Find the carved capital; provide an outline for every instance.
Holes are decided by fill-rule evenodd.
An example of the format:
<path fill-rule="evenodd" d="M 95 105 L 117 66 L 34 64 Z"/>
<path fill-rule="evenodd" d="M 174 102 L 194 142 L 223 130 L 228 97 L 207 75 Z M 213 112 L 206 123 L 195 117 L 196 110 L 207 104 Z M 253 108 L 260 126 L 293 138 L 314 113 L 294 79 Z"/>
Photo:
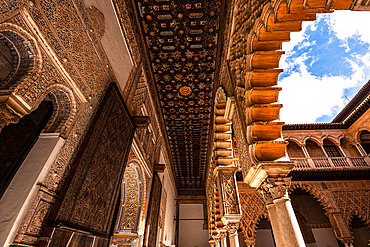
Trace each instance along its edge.
<path fill-rule="evenodd" d="M 287 191 L 291 184 L 291 177 L 286 177 L 284 178 L 270 178 L 268 179 L 269 183 L 273 185 L 271 188 L 271 192 L 273 199 L 277 199 L 286 196 L 287 198 L 288 194 Z"/>
<path fill-rule="evenodd" d="M 230 121 L 232 121 L 235 110 L 235 98 L 233 97 L 228 97 L 227 99 L 225 112 L 224 117 L 226 119 Z"/>
<path fill-rule="evenodd" d="M 223 239 L 227 237 L 227 231 L 223 230 L 224 231 L 219 231 L 220 240 L 221 239 Z"/>
<path fill-rule="evenodd" d="M 0 105 L 0 131 L 6 126 L 10 124 L 16 123 L 21 119 L 22 115 L 18 114 L 14 111 L 8 107 L 4 104 Z"/>
<path fill-rule="evenodd" d="M 291 177 L 287 177 L 283 178 L 279 177 L 277 178 L 267 178 L 261 185 L 259 189 L 260 193 L 261 193 L 264 200 L 265 200 L 266 204 L 271 204 L 273 200 L 285 197 L 288 197 L 287 189 L 290 187 L 291 181 Z"/>
<path fill-rule="evenodd" d="M 265 188 L 267 187 L 262 186 L 261 187 L 257 189 L 257 190 L 263 199 L 266 204 L 267 205 L 268 205 L 273 203 L 273 199 L 271 194 L 268 189 Z"/>
<path fill-rule="evenodd" d="M 237 231 L 239 227 L 239 223 L 228 223 L 227 227 L 227 231 L 228 231 L 230 237 L 231 237 L 238 234 Z"/>

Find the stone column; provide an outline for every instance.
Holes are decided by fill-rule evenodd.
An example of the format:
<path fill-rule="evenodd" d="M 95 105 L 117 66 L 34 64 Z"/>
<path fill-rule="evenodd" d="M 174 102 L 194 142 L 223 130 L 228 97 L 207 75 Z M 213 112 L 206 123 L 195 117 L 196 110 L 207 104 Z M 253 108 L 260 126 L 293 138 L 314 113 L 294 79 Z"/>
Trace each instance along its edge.
<path fill-rule="evenodd" d="M 265 186 L 260 186 L 262 187 L 258 190 L 261 194 L 266 204 L 266 206 L 269 216 L 272 229 L 274 235 L 275 241 L 277 247 L 286 247 L 286 246 L 278 215 L 277 210 L 276 212 L 276 207 L 273 202 L 273 199 L 270 192 L 269 191 Z"/>
<path fill-rule="evenodd" d="M 293 210 L 290 199 L 288 195 L 287 188 L 290 186 L 291 178 L 284 177 L 286 178 L 268 178 L 263 182 L 262 186 L 264 190 L 270 192 L 275 206 L 276 212 L 279 220 L 282 233 L 285 243 L 285 247 L 305 247 L 305 245 L 302 234 Z M 281 235 L 274 238 L 276 239 L 281 238 Z"/>
<path fill-rule="evenodd" d="M 345 246 L 346 247 L 354 247 L 353 242 L 353 240 L 348 240 L 350 241 L 345 241 L 343 242 Z"/>
<path fill-rule="evenodd" d="M 324 144 L 320 145 L 321 148 L 326 157 L 329 157 L 323 145 Z"/>
<path fill-rule="evenodd" d="M 229 223 L 227 226 L 227 228 L 229 236 L 230 247 L 239 247 L 238 231 L 237 233 L 237 231 L 239 227 L 239 223 Z"/>
<path fill-rule="evenodd" d="M 227 247 L 226 239 L 227 235 L 227 232 L 223 231 L 219 233 L 220 237 L 220 243 L 221 247 Z"/>
<path fill-rule="evenodd" d="M 286 247 L 285 241 L 283 235 L 282 229 L 280 224 L 278 214 L 275 206 L 272 202 L 271 204 L 266 205 L 266 209 L 267 208 L 270 220 L 274 235 L 277 247 Z"/>
<path fill-rule="evenodd" d="M 214 240 L 209 240 L 210 247 L 216 247 L 215 242 Z"/>
<path fill-rule="evenodd" d="M 362 156 L 366 156 L 367 154 L 365 150 L 363 148 L 361 144 L 357 142 L 357 143 L 354 144 L 357 149 Z"/>
<path fill-rule="evenodd" d="M 219 236 L 215 237 L 214 235 L 214 241 L 215 239 L 214 244 L 215 242 L 215 247 L 219 247 L 219 244 L 220 240 Z"/>
<path fill-rule="evenodd" d="M 302 150 L 306 158 L 310 158 L 310 156 L 307 149 L 305 144 L 304 143 L 301 147 Z"/>

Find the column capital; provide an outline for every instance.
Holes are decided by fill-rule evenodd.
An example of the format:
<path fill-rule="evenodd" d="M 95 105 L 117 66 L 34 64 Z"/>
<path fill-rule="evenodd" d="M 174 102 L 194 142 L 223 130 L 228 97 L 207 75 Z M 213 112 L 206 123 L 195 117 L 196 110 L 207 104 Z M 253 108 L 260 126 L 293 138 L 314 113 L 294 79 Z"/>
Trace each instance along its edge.
<path fill-rule="evenodd" d="M 290 186 L 291 182 L 291 177 L 283 177 L 271 178 L 267 177 L 262 183 L 260 187 L 259 188 L 260 193 L 261 193 L 264 200 L 265 200 L 266 204 L 271 204 L 275 199 L 284 198 L 284 197 L 288 198 L 287 190 Z"/>
<path fill-rule="evenodd" d="M 228 223 L 227 228 L 227 232 L 228 230 L 229 235 L 233 235 L 237 234 L 237 231 L 239 227 L 239 223 L 234 222 L 232 223 Z"/>
<path fill-rule="evenodd" d="M 223 229 L 225 230 L 219 231 L 219 233 L 220 239 L 224 239 L 227 235 L 227 229 Z"/>
<path fill-rule="evenodd" d="M 212 239 L 208 241 L 211 247 L 215 247 L 216 242 L 214 241 L 216 240 Z"/>
<path fill-rule="evenodd" d="M 254 167 L 251 167 L 246 177 L 244 182 L 245 182 L 254 188 L 259 188 L 264 181 L 268 178 L 281 178 L 286 177 L 289 173 L 294 167 L 294 162 L 286 161 L 276 161 L 272 162 L 261 162 L 258 166 Z"/>

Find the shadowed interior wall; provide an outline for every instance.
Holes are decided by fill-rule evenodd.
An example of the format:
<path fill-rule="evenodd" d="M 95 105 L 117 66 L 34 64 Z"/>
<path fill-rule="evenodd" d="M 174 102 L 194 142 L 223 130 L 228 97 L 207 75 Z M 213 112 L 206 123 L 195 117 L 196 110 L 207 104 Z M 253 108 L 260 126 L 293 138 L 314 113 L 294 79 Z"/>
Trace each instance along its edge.
<path fill-rule="evenodd" d="M 203 219 L 204 216 L 203 211 L 203 204 L 180 204 L 179 207 L 179 246 L 184 247 L 209 247 L 208 238 L 208 230 L 204 230 L 203 227 L 204 220 Z"/>

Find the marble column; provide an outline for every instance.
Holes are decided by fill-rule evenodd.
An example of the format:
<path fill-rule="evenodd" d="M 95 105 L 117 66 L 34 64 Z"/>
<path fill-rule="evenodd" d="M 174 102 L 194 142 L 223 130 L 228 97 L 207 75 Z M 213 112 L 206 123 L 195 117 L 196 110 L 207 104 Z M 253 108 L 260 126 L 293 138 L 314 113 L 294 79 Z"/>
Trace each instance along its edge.
<path fill-rule="evenodd" d="M 302 150 L 306 158 L 310 158 L 310 156 L 307 149 L 305 144 L 304 143 L 301 147 Z"/>
<path fill-rule="evenodd" d="M 209 241 L 210 247 L 216 247 L 215 242 L 212 240 Z"/>
<path fill-rule="evenodd" d="M 273 203 L 273 199 L 271 194 L 268 189 L 264 186 L 262 186 L 259 190 L 266 204 L 266 206 L 269 216 L 272 229 L 273 233 L 275 239 L 276 247 L 286 247 L 286 246 L 278 215 L 275 204 Z"/>
<path fill-rule="evenodd" d="M 238 231 L 237 233 L 237 231 L 239 227 L 239 223 L 229 223 L 227 226 L 227 228 L 229 236 L 230 247 L 239 247 Z"/>
<path fill-rule="evenodd" d="M 367 154 L 365 150 L 363 148 L 361 144 L 357 142 L 357 143 L 354 144 L 357 149 L 362 156 L 366 156 Z"/>
<path fill-rule="evenodd" d="M 262 185 L 265 191 L 270 193 L 274 204 L 279 221 L 281 229 L 282 234 L 285 241 L 285 247 L 305 247 L 305 245 L 301 231 L 294 213 L 290 199 L 287 190 L 290 185 L 291 179 L 286 177 L 284 178 L 267 178 Z M 278 233 L 276 237 L 274 232 L 275 239 L 282 238 Z M 271 212 L 274 214 L 274 210 L 272 208 Z"/>
<path fill-rule="evenodd" d="M 345 247 L 354 247 L 353 242 L 351 241 L 345 241 L 344 243 Z"/>
<path fill-rule="evenodd" d="M 279 220 L 278 213 L 277 214 L 276 206 L 272 203 L 267 205 L 266 206 L 269 215 L 270 221 L 274 235 L 275 239 L 276 247 L 286 247 L 286 246 L 282 230 Z"/>
<path fill-rule="evenodd" d="M 223 232 L 225 231 L 221 232 L 220 233 L 220 243 L 221 247 L 227 247 L 226 239 L 227 235 L 227 232 Z"/>

